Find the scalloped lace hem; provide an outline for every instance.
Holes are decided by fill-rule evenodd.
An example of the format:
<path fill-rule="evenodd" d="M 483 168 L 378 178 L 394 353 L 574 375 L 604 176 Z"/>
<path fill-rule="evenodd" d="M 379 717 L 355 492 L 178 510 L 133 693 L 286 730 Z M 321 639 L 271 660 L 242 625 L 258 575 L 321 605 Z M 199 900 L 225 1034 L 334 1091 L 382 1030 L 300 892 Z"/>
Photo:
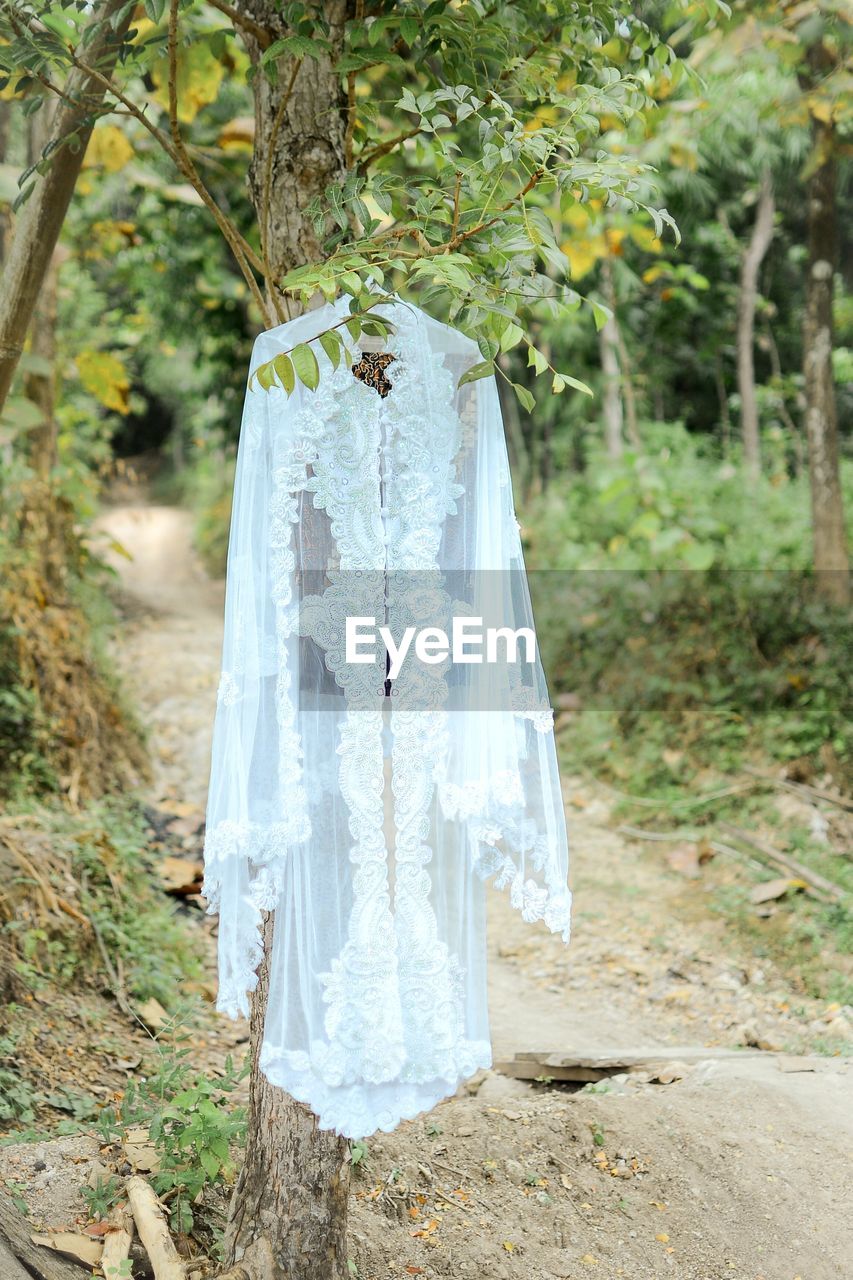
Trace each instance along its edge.
<path fill-rule="evenodd" d="M 490 881 L 493 888 L 508 891 L 512 908 L 519 911 L 525 923 L 535 923 L 542 920 L 551 933 L 559 934 L 567 945 L 571 938 L 572 910 L 572 892 L 567 888 L 547 888 L 530 878 L 526 879 L 510 855 L 498 855 L 500 862 L 495 866 L 491 857 L 496 851 L 489 846 L 485 855 L 481 854 L 474 864 L 474 872 L 485 881 Z"/>
<path fill-rule="evenodd" d="M 454 1064 L 447 1074 L 424 1081 L 408 1081 L 404 1078 L 383 1083 L 358 1082 L 350 1084 L 332 1085 L 322 1078 L 305 1053 L 262 1048 L 260 1066 L 269 1081 L 309 1107 L 317 1117 L 320 1129 L 331 1130 L 351 1140 L 363 1139 L 378 1131 L 391 1132 L 402 1122 L 430 1110 L 444 1099 L 453 1096 L 461 1084 L 477 1072 L 493 1065 L 490 1041 L 465 1041 L 457 1047 Z"/>

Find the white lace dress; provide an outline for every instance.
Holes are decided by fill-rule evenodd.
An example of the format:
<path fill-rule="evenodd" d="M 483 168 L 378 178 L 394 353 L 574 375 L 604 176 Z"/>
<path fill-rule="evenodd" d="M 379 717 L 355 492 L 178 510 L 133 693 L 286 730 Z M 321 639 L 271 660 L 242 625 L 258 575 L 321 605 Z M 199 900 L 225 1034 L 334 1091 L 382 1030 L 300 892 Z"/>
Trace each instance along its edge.
<path fill-rule="evenodd" d="M 229 550 L 222 673 L 215 722 L 205 849 L 205 895 L 219 918 L 220 1010 L 245 1015 L 259 960 L 262 912 L 275 912 L 274 944 L 261 1065 L 270 1080 L 313 1108 L 321 1126 L 357 1139 L 428 1109 L 491 1059 L 486 998 L 484 893 L 487 881 L 508 892 L 515 908 L 568 939 L 570 916 L 566 837 L 548 696 L 540 664 L 466 665 L 405 661 L 388 697 L 384 656 L 376 666 L 346 661 L 344 617 L 376 617 L 397 632 L 458 614 L 487 616 L 514 628 L 533 625 L 494 379 L 457 386 L 463 372 L 481 359 L 475 343 L 406 303 L 381 308 L 394 327 L 385 398 L 315 347 L 322 372 L 317 392 L 247 389 L 239 447 Z M 251 370 L 343 319 L 344 300 L 261 334 L 254 347 Z"/>

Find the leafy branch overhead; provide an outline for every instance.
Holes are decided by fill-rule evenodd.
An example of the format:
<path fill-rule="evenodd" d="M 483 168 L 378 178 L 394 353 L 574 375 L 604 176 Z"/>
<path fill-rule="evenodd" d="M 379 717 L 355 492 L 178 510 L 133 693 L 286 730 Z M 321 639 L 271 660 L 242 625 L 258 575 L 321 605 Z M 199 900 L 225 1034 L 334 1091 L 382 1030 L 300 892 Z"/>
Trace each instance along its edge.
<path fill-rule="evenodd" d="M 600 302 L 578 293 L 564 246 L 567 219 L 577 206 L 637 215 L 659 236 L 673 220 L 655 204 L 653 170 L 630 151 L 605 146 L 607 129 L 628 129 L 650 104 L 653 86 L 666 79 L 673 87 L 686 72 L 670 47 L 623 2 L 476 1 L 357 5 L 340 41 L 319 5 L 284 3 L 272 31 L 261 21 L 264 5 L 186 0 L 146 0 L 127 36 L 117 70 L 101 79 L 108 90 L 96 113 L 118 113 L 138 167 L 161 171 L 168 160 L 207 207 L 228 243 L 265 324 L 275 324 L 317 296 L 351 295 L 354 303 L 344 331 L 353 344 L 375 324 L 376 292 L 410 292 L 479 342 L 483 361 L 468 377 L 491 373 L 500 354 L 526 341 L 530 370 L 546 378 L 552 392 L 589 389 L 551 363 L 529 338 L 539 321 L 589 307 L 599 328 L 609 313 Z M 209 148 L 203 146 L 205 113 L 217 97 L 225 66 L 284 88 L 274 130 L 281 129 L 292 89 L 309 62 L 330 66 L 340 82 L 346 120 L 346 177 L 318 194 L 310 211 L 318 249 L 309 265 L 273 266 L 267 247 L 275 138 L 268 139 L 258 226 L 244 235 L 215 196 Z M 91 25 L 77 9 L 0 0 L 0 90 L 35 108 L 46 95 L 60 95 L 67 71 L 86 67 Z M 262 385 L 315 387 L 321 372 L 315 351 L 306 345 L 257 372 Z M 317 342 L 334 363 L 345 356 L 343 332 L 330 331 Z M 711 25 L 726 6 L 706 0 L 703 17 Z M 71 138 L 50 144 L 37 167 L 49 165 L 58 145 L 75 146 Z M 522 402 L 532 406 L 532 394 L 521 387 Z M 34 178 L 22 178 L 22 199 Z M 697 6 L 680 0 L 685 16 Z"/>

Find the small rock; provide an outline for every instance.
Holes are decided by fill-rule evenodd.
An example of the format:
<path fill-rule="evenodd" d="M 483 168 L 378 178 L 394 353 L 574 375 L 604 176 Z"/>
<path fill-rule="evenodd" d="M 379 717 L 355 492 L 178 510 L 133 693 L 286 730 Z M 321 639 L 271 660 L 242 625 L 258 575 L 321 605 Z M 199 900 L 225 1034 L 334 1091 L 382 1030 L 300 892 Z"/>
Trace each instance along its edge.
<path fill-rule="evenodd" d="M 482 1101 L 492 1106 L 508 1102 L 512 1099 L 522 1099 L 530 1096 L 530 1086 L 524 1082 L 492 1071 L 484 1079 L 477 1093 L 478 1100 Z"/>

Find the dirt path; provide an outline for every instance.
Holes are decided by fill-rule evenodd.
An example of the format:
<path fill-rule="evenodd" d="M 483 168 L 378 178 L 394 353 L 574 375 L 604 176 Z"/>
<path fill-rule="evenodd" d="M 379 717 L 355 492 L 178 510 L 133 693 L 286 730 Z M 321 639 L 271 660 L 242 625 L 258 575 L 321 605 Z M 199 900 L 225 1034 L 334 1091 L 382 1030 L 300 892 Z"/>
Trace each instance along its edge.
<path fill-rule="evenodd" d="M 570 948 L 522 922 L 496 893 L 490 906 L 491 1010 L 497 1060 L 531 1049 L 596 1053 L 664 1046 L 675 1060 L 681 1048 L 709 1047 L 709 1059 L 686 1068 L 684 1078 L 667 1086 L 623 1077 L 580 1093 L 516 1082 L 494 1072 L 434 1112 L 368 1144 L 368 1156 L 356 1172 L 352 1260 L 360 1277 L 424 1276 L 514 1278 L 605 1276 L 764 1280 L 841 1280 L 853 1271 L 848 1157 L 853 1145 L 853 1072 L 849 1059 L 754 1052 L 717 1059 L 712 1049 L 750 1044 L 802 1055 L 822 1036 L 834 1012 L 787 989 L 784 978 L 741 949 L 706 905 L 707 887 L 665 869 L 658 848 L 629 844 L 610 827 L 607 797 L 569 778 L 566 785 L 577 905 L 575 940 Z M 208 581 L 190 552 L 191 518 L 172 508 L 128 505 L 108 512 L 102 524 L 135 558 L 114 561 L 136 610 L 121 639 L 120 662 L 150 730 L 155 769 L 154 801 L 202 806 L 221 641 L 222 585 Z M 715 868 L 717 884 L 737 869 Z"/>

